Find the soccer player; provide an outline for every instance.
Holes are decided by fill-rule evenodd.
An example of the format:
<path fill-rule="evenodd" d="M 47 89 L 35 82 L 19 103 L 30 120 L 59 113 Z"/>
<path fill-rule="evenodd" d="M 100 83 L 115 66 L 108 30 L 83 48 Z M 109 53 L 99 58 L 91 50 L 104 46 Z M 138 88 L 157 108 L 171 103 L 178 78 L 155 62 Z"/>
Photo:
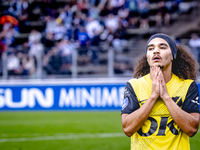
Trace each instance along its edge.
<path fill-rule="evenodd" d="M 182 46 L 176 45 L 170 36 L 161 33 L 151 36 L 146 45 L 146 54 L 138 63 L 134 75 L 135 78 L 128 81 L 125 88 L 121 114 L 123 130 L 126 135 L 130 137 L 131 135 L 131 150 L 190 150 L 189 138 L 195 135 L 198 131 L 200 115 L 199 114 L 199 94 L 198 87 L 195 81 L 198 71 L 198 65 L 191 54 Z"/>

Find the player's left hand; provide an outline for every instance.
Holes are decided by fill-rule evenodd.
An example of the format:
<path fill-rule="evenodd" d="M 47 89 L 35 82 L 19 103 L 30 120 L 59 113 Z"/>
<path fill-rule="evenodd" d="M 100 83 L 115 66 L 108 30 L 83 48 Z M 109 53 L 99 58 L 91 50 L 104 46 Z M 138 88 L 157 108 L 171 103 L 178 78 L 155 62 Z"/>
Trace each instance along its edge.
<path fill-rule="evenodd" d="M 163 100 L 163 102 L 166 98 L 170 97 L 169 96 L 166 85 L 162 71 L 160 71 L 158 75 L 159 81 L 159 86 L 160 96 Z"/>

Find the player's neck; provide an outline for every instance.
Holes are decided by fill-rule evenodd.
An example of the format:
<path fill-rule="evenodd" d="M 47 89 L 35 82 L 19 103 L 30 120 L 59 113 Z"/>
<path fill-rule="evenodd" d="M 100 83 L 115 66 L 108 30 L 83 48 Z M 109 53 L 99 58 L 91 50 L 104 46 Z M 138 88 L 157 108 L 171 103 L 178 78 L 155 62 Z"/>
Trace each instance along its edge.
<path fill-rule="evenodd" d="M 167 83 L 171 80 L 172 76 L 172 72 L 166 72 L 168 73 L 164 72 L 163 71 L 164 80 L 165 78 L 165 83 Z"/>
<path fill-rule="evenodd" d="M 172 76 L 172 68 L 171 67 L 167 67 L 167 68 L 162 70 L 163 75 L 165 80 L 165 83 L 167 83 L 171 80 Z"/>

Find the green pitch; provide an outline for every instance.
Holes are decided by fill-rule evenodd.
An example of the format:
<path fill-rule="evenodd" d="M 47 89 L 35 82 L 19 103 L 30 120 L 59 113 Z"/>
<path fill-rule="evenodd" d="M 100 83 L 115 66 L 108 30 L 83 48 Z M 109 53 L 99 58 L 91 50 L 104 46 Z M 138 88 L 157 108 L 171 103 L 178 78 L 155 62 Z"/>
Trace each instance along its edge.
<path fill-rule="evenodd" d="M 121 123 L 121 119 L 120 112 L 30 112 L 26 112 L 0 112 L 0 150 L 126 150 L 130 149 L 130 138 L 126 137 L 123 133 Z M 199 138 L 200 140 L 200 135 L 198 132 L 194 137 L 190 138 L 191 146 L 191 150 L 196 150 L 200 147 Z"/>

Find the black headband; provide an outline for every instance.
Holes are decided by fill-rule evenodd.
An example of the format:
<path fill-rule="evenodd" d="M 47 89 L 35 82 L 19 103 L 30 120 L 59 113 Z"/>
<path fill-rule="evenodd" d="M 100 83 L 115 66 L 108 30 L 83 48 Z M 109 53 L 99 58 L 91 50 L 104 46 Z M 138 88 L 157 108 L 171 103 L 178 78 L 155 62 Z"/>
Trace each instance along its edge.
<path fill-rule="evenodd" d="M 172 53 L 173 59 L 176 59 L 177 49 L 175 41 L 169 36 L 165 34 L 159 33 L 152 35 L 148 41 L 146 45 L 146 52 L 147 50 L 148 44 L 152 39 L 157 38 L 161 38 L 165 40 L 169 45 L 171 49 Z"/>

